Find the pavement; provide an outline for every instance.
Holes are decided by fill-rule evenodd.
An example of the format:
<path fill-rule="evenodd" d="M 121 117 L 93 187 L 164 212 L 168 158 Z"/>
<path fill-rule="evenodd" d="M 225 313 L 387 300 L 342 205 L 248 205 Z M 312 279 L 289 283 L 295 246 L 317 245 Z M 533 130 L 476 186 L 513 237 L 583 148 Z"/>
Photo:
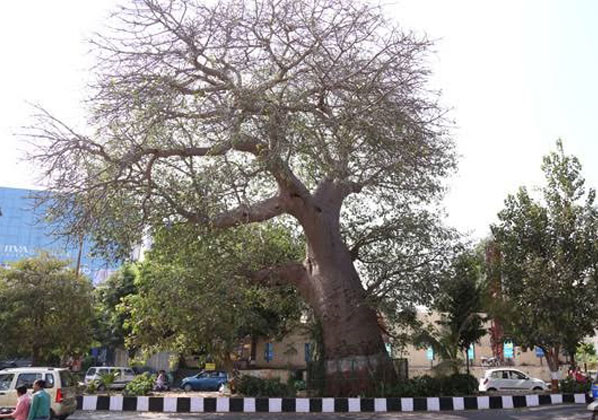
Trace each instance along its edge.
<path fill-rule="evenodd" d="M 417 419 L 428 420 L 461 420 L 465 419 L 484 420 L 512 419 L 539 420 L 549 419 L 562 420 L 591 420 L 591 413 L 586 410 L 586 405 L 565 405 L 563 406 L 550 406 L 510 410 L 484 410 L 431 413 L 426 412 L 410 413 L 284 413 L 215 413 L 193 414 L 181 414 L 122 412 L 101 412 L 95 411 L 91 412 L 79 411 L 72 415 L 68 420 L 131 420 L 135 419 L 146 420 L 231 420 L 235 419 L 258 420 L 312 420 L 321 419 L 330 420 L 334 419 L 357 420 L 383 419 L 388 420 L 413 420 Z"/>

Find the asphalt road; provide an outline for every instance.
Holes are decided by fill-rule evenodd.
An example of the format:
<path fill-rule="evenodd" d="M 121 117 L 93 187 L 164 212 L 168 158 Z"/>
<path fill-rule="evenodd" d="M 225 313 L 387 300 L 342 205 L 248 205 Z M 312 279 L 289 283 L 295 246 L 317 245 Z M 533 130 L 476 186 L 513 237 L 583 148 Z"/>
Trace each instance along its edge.
<path fill-rule="evenodd" d="M 393 420 L 412 420 L 416 419 L 429 420 L 459 420 L 468 419 L 483 420 L 514 419 L 537 420 L 551 419 L 566 420 L 591 420 L 591 413 L 587 411 L 585 405 L 568 405 L 566 406 L 550 406 L 516 410 L 483 410 L 433 413 L 353 413 L 349 414 L 327 413 L 300 414 L 294 413 L 241 413 L 177 414 L 151 413 L 103 412 L 76 412 L 69 420 L 130 420 L 134 419 L 149 420 L 231 420 L 235 419 L 260 420 L 312 420 L 321 419 L 330 420 L 335 419 L 358 420 L 380 419 Z"/>

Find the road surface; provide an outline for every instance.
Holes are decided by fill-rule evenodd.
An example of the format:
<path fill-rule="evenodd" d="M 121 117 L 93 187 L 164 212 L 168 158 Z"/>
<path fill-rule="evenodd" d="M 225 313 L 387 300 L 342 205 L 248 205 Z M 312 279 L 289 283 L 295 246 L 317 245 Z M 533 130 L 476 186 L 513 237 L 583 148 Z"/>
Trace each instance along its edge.
<path fill-rule="evenodd" d="M 585 405 L 567 405 L 563 406 L 551 406 L 512 410 L 486 410 L 428 413 L 429 412 L 406 413 L 315 413 L 308 414 L 304 413 L 216 413 L 194 414 L 181 414 L 121 412 L 77 412 L 68 420 L 131 420 L 135 419 L 144 420 L 228 420 L 238 419 L 247 420 L 331 420 L 335 419 L 352 420 L 368 420 L 372 419 L 395 420 L 461 420 L 465 419 L 480 420 L 508 420 L 512 419 L 533 420 L 557 419 L 562 420 L 591 420 L 591 413 L 587 411 Z"/>

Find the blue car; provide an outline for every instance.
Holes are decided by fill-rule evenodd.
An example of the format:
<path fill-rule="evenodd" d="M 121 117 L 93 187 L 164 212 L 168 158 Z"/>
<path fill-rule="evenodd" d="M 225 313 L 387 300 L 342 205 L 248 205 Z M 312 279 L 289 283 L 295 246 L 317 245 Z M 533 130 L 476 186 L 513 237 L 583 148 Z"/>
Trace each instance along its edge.
<path fill-rule="evenodd" d="M 218 391 L 220 387 L 228 382 L 228 378 L 226 372 L 222 371 L 205 371 L 193 376 L 184 378 L 181 383 L 181 388 L 188 392 L 189 391 Z"/>

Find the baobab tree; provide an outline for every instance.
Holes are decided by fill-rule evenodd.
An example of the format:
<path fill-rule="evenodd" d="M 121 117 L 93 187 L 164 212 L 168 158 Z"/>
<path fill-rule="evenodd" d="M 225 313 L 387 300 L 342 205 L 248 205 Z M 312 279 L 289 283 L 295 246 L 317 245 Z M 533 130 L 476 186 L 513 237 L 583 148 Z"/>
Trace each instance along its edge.
<path fill-rule="evenodd" d="M 443 243 L 451 234 L 439 225 L 435 206 L 443 191 L 442 181 L 455 167 L 453 147 L 436 93 L 427 87 L 426 55 L 430 43 L 386 20 L 380 8 L 352 0 L 274 0 L 202 2 L 191 0 L 137 0 L 116 12 L 110 30 L 92 41 L 99 58 L 89 103 L 89 128 L 81 133 L 42 109 L 31 135 L 38 147 L 32 158 L 44 168 L 51 196 L 50 213 L 68 235 L 93 234 L 99 246 L 113 251 L 126 250 L 139 240 L 145 228 L 166 223 L 191 223 L 215 230 L 287 216 L 301 228 L 307 244 L 305 260 L 254 272 L 255 281 L 293 284 L 322 323 L 329 394 L 355 394 L 376 383 L 375 373 L 388 361 L 374 306 L 389 297 L 417 303 L 431 292 L 431 274 L 443 263 Z M 362 380 L 345 383 L 331 380 L 349 369 Z"/>

